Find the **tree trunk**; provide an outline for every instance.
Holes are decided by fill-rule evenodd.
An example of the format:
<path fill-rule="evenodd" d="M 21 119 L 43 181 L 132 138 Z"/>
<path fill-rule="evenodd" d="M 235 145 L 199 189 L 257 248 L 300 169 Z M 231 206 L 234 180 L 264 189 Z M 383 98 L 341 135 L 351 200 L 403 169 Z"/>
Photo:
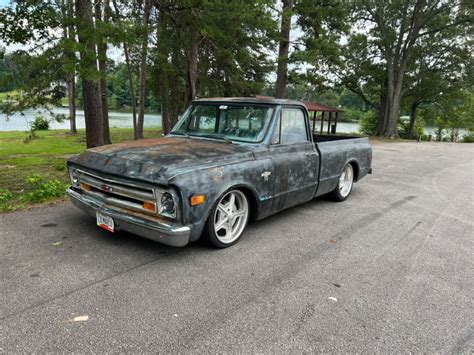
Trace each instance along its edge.
<path fill-rule="evenodd" d="M 80 59 L 83 99 L 84 110 L 86 130 L 86 143 L 88 148 L 103 145 L 104 141 L 102 115 L 102 107 L 100 97 L 99 82 L 93 77 L 97 77 L 96 49 L 90 35 L 94 28 L 93 24 L 92 9 L 92 5 L 90 0 L 76 0 L 76 16 L 78 20 L 77 28 L 77 32 L 80 45 Z"/>
<path fill-rule="evenodd" d="M 418 103 L 417 102 L 413 102 L 411 106 L 410 113 L 410 119 L 408 131 L 407 133 L 408 139 L 412 139 L 414 126 L 415 122 L 416 115 L 416 111 L 418 106 Z"/>
<path fill-rule="evenodd" d="M 137 135 L 137 118 L 136 101 L 136 97 L 133 82 L 133 73 L 131 65 L 129 52 L 127 43 L 124 40 L 123 44 L 125 60 L 127 68 L 128 81 L 130 93 L 132 112 L 132 119 L 133 123 L 134 137 L 138 136 Z M 117 20 L 119 17 L 120 12 L 116 0 L 113 0 L 114 9 L 116 14 L 115 17 Z"/>
<path fill-rule="evenodd" d="M 134 133 L 134 137 L 137 137 L 137 116 L 136 101 L 135 90 L 133 82 L 133 75 L 128 48 L 128 45 L 124 41 L 123 45 L 126 63 L 127 69 L 128 78 L 130 94 L 132 110 L 132 116 Z"/>
<path fill-rule="evenodd" d="M 75 86 L 75 75 L 73 74 L 69 74 L 67 80 L 67 91 L 68 101 L 69 113 L 70 129 L 70 133 L 73 134 L 77 134 L 76 121 L 76 104 L 75 97 L 76 93 Z"/>
<path fill-rule="evenodd" d="M 186 82 L 186 87 L 184 105 L 184 110 L 188 107 L 191 101 L 195 99 L 196 93 L 196 83 L 198 63 L 198 45 L 196 36 L 194 36 L 190 44 L 190 47 L 187 52 L 187 66 L 186 75 L 187 73 Z"/>
<path fill-rule="evenodd" d="M 400 95 L 395 94 L 389 101 L 388 110 L 388 115 L 387 124 L 384 130 L 383 135 L 388 138 L 398 138 L 398 122 L 400 110 L 400 102 L 401 98 Z"/>
<path fill-rule="evenodd" d="M 386 83 L 385 85 L 381 87 L 380 98 L 380 102 L 378 116 L 378 122 L 377 126 L 376 135 L 381 135 L 386 125 L 388 115 L 387 114 L 387 99 L 388 101 Z"/>
<path fill-rule="evenodd" d="M 170 129 L 171 130 L 173 129 L 178 120 L 179 114 L 179 93 L 178 80 L 172 80 L 167 81 L 170 83 L 170 95 L 168 101 L 168 110 Z M 178 57 L 178 53 L 175 51 L 172 55 L 172 64 L 175 68 L 179 67 Z"/>
<path fill-rule="evenodd" d="M 162 124 L 163 134 L 168 134 L 171 130 L 171 125 L 169 117 L 168 109 L 167 104 L 163 103 L 161 105 L 161 114 Z"/>
<path fill-rule="evenodd" d="M 283 5 L 281 19 L 280 41 L 279 45 L 278 62 L 277 72 L 276 91 L 276 98 L 284 98 L 286 94 L 287 79 L 288 73 L 288 62 L 290 39 L 291 21 L 293 4 L 293 0 L 283 0 Z"/>
<path fill-rule="evenodd" d="M 102 35 L 97 45 L 98 63 L 100 78 L 99 86 L 100 88 L 100 95 L 103 126 L 104 144 L 111 144 L 109 126 L 108 108 L 107 79 L 106 81 L 107 73 L 107 43 L 105 37 Z M 102 1 L 97 1 L 95 4 L 95 11 L 96 23 L 101 23 L 99 22 L 107 23 L 109 15 L 109 0 L 104 0 L 103 5 L 104 9 L 102 17 Z"/>
<path fill-rule="evenodd" d="M 67 73 L 65 79 L 67 88 L 68 106 L 69 110 L 70 132 L 72 134 L 77 134 L 76 121 L 76 113 L 75 90 L 75 71 L 73 68 L 73 72 Z M 75 41 L 74 31 L 74 27 L 65 23 L 65 18 L 73 18 L 74 14 L 73 8 L 73 4 L 72 0 L 61 0 L 61 7 L 63 26 L 63 39 L 71 42 Z M 65 51 L 65 56 L 70 65 L 74 68 L 75 61 L 75 53 L 69 50 Z"/>
<path fill-rule="evenodd" d="M 386 115 L 384 119 L 384 123 L 380 132 L 380 134 L 388 138 L 394 138 L 398 137 L 398 122 L 400 110 L 400 106 L 403 75 L 401 72 L 402 68 L 400 68 L 398 72 L 396 72 L 392 63 L 392 58 L 386 61 L 388 62 L 387 76 L 387 87 L 386 110 Z"/>
<path fill-rule="evenodd" d="M 144 36 L 142 44 L 141 52 L 140 73 L 139 104 L 139 111 L 135 139 L 143 139 L 144 114 L 145 108 L 146 86 L 146 63 L 148 48 L 148 24 L 150 16 L 152 5 L 152 0 L 145 0 L 144 15 L 143 21 L 144 31 Z"/>

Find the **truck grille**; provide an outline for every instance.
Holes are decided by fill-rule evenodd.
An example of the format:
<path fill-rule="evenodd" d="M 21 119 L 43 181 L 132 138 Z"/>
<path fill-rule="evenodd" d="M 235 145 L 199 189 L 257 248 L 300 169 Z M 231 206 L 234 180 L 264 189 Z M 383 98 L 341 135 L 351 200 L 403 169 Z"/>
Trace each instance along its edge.
<path fill-rule="evenodd" d="M 121 182 L 108 178 L 104 178 L 82 170 L 77 170 L 78 180 L 84 193 L 104 202 L 109 205 L 133 210 L 150 214 L 156 214 L 156 200 L 154 190 L 150 188 L 143 187 L 139 187 L 135 185 Z M 153 211 L 150 206 L 155 206 Z M 144 208 L 145 205 L 149 208 Z"/>

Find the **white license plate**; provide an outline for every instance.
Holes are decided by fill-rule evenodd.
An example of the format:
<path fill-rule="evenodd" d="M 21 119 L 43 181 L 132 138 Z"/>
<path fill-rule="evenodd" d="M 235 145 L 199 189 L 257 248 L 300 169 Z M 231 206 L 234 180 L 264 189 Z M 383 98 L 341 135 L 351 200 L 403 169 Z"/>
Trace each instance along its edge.
<path fill-rule="evenodd" d="M 96 212 L 96 216 L 97 224 L 98 226 L 111 232 L 114 232 L 114 222 L 112 218 L 108 216 L 102 214 L 98 212 Z"/>

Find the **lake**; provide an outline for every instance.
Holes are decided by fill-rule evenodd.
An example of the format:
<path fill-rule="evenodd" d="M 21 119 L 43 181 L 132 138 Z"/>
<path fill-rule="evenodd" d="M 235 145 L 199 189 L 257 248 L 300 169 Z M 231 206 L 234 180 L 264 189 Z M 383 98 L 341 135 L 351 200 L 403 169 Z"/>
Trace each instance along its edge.
<path fill-rule="evenodd" d="M 11 116 L 7 120 L 5 115 L 0 114 L 0 131 L 29 131 L 28 122 L 32 122 L 38 113 L 38 110 L 24 110 L 24 115 L 17 113 Z M 132 113 L 115 111 L 109 111 L 109 123 L 110 127 L 125 128 L 132 128 Z M 337 129 L 337 133 L 353 133 L 359 131 L 359 123 L 338 122 Z M 161 127 L 161 114 L 145 114 L 144 127 Z M 76 122 L 77 128 L 85 128 L 84 110 L 77 110 L 76 115 Z M 60 123 L 55 121 L 51 122 L 50 129 L 69 129 L 69 121 L 67 120 Z M 68 117 L 68 109 L 64 107 L 53 108 L 54 114 L 62 114 Z M 425 134 L 430 134 L 434 135 L 435 127 L 425 127 Z M 49 112 L 44 110 L 41 114 L 46 117 L 50 117 Z M 326 124 L 323 131 L 327 132 L 327 126 Z M 318 129 L 320 128 L 317 122 Z"/>
<path fill-rule="evenodd" d="M 4 114 L 0 114 L 0 131 L 25 131 L 29 130 L 28 122 L 34 121 L 35 117 L 38 113 L 38 110 L 24 110 L 24 116 L 19 113 L 16 113 L 7 120 Z M 125 128 L 133 128 L 132 117 L 132 113 L 112 111 L 109 111 L 109 123 L 110 127 Z M 161 116 L 158 114 L 145 114 L 144 127 L 161 127 Z M 76 125 L 78 129 L 85 128 L 84 110 L 77 110 L 76 115 Z M 69 129 L 69 121 L 67 120 L 61 123 L 54 121 L 50 122 L 50 129 Z M 69 114 L 68 108 L 64 107 L 53 108 L 54 114 L 63 114 L 67 117 Z M 47 111 L 42 111 L 42 116 L 49 118 L 51 114 Z"/>
<path fill-rule="evenodd" d="M 35 117 L 38 113 L 38 110 L 25 110 L 23 115 L 19 113 L 10 116 L 8 120 L 6 118 L 2 113 L 0 116 L 0 131 L 25 131 L 29 130 L 28 122 L 34 121 Z M 113 111 L 109 111 L 109 123 L 110 127 L 125 128 L 132 128 L 132 113 Z M 144 127 L 161 127 L 161 114 L 145 114 Z M 339 132 L 344 133 L 358 132 L 360 126 L 356 123 L 351 123 L 339 122 L 337 127 Z M 76 122 L 77 128 L 85 128 L 84 110 L 77 110 L 76 115 Z M 54 121 L 50 122 L 50 129 L 69 129 L 69 121 L 67 120 L 61 123 Z M 66 107 L 59 107 L 53 109 L 54 114 L 63 114 L 68 117 L 69 112 Z M 42 111 L 42 115 L 45 117 L 50 117 L 50 113 L 47 111 Z"/>

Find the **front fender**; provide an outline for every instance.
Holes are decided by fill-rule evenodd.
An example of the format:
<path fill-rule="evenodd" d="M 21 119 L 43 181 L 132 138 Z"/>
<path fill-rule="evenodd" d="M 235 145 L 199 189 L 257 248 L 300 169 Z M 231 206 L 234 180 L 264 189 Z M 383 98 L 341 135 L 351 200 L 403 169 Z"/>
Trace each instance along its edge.
<path fill-rule="evenodd" d="M 259 218 L 266 213 L 270 211 L 271 198 L 274 190 L 273 175 L 273 162 L 269 159 L 255 160 L 203 169 L 177 176 L 169 183 L 177 187 L 180 195 L 183 223 L 187 225 L 193 225 L 193 230 L 191 238 L 193 241 L 199 237 L 210 213 L 220 197 L 227 191 L 233 188 L 239 188 L 247 191 L 253 195 L 257 215 L 252 217 Z M 191 197 L 200 194 L 206 195 L 205 203 L 197 206 L 191 206 L 190 201 Z"/>

